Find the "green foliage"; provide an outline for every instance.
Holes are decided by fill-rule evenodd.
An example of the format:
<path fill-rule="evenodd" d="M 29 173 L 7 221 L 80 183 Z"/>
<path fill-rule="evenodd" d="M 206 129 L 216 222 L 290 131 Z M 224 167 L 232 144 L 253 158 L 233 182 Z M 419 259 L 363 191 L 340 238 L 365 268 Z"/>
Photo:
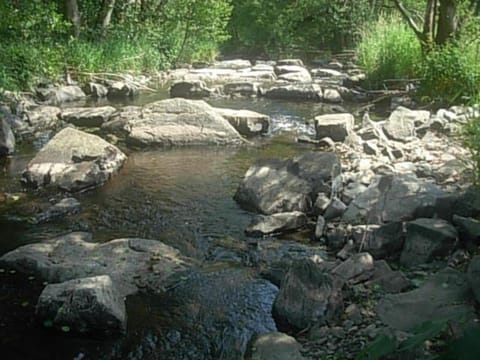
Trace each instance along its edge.
<path fill-rule="evenodd" d="M 373 23 L 365 24 L 361 30 L 361 39 L 357 47 L 357 52 L 360 64 L 364 69 L 366 73 L 369 85 L 374 88 L 382 85 L 382 81 L 386 79 L 409 79 L 417 77 L 418 67 L 422 60 L 422 53 L 420 44 L 415 35 L 402 20 L 398 15 L 394 14 L 388 15 L 381 15 L 377 21 Z"/>
<path fill-rule="evenodd" d="M 362 351 L 356 358 L 356 360 L 379 360 L 390 354 L 394 353 L 397 347 L 396 341 L 392 338 L 384 335 L 378 337 L 371 343 L 365 348 Z"/>
<path fill-rule="evenodd" d="M 478 186 L 480 183 L 480 118 L 474 118 L 469 121 L 463 128 L 462 137 L 464 146 L 469 150 L 471 163 L 473 170 L 473 180 L 474 184 Z"/>

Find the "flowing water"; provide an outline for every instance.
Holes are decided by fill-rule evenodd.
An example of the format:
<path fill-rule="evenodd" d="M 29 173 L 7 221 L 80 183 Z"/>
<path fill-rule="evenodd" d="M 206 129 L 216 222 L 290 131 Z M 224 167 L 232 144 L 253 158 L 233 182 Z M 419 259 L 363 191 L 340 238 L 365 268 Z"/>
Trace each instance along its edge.
<path fill-rule="evenodd" d="M 295 143 L 295 135 L 314 135 L 314 127 L 307 122 L 324 111 L 321 104 L 284 102 L 251 98 L 229 100 L 221 99 L 209 101 L 212 106 L 254 110 L 272 116 L 271 135 L 255 141 L 255 145 L 247 147 L 196 147 L 127 152 L 128 160 L 120 172 L 101 188 L 76 196 L 82 205 L 81 213 L 58 222 L 35 226 L 13 220 L 10 213 L 1 223 L 0 255 L 21 245 L 44 240 L 71 230 L 86 230 L 94 233 L 94 240 L 100 242 L 123 237 L 139 237 L 159 240 L 180 250 L 183 254 L 205 261 L 215 261 L 219 258 L 212 255 L 224 240 L 241 243 L 245 241 L 243 230 L 254 215 L 239 208 L 232 198 L 239 182 L 248 168 L 256 159 L 291 156 L 312 147 Z M 129 330 L 120 347 L 118 341 L 93 340 L 48 332 L 32 320 L 34 301 L 42 284 L 32 284 L 32 290 L 12 295 L 8 290 L 15 287 L 15 275 L 2 273 L 0 279 L 4 291 L 2 304 L 8 300 L 20 324 L 13 319 L 0 320 L 1 334 L 8 333 L 0 344 L 12 358 L 78 359 L 100 358 L 101 354 L 112 353 L 111 358 L 123 358 L 127 352 L 129 358 L 151 358 L 138 349 L 158 346 L 158 337 L 145 330 L 154 327 L 173 328 L 169 312 L 173 308 L 163 300 L 137 296 L 128 299 Z M 0 191 L 13 193 L 21 190 L 19 179 L 22 171 L 38 149 L 28 146 L 17 153 L 5 166 L 0 176 Z M 135 100 L 136 105 L 164 98 L 164 93 L 146 95 Z M 34 210 L 39 197 L 45 201 L 45 194 L 27 194 L 28 204 Z M 205 354 L 197 358 L 208 358 L 214 356 Z M 30 302 L 26 306 L 22 296 Z M 18 310 L 22 305 L 26 311 Z"/>

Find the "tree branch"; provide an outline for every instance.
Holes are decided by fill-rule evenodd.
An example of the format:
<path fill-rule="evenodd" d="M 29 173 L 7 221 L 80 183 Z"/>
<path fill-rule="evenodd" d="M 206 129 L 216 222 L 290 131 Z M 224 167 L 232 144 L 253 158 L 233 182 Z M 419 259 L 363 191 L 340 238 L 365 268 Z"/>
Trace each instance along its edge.
<path fill-rule="evenodd" d="M 418 25 L 415 22 L 408 12 L 403 4 L 400 0 L 393 0 L 394 3 L 397 8 L 400 12 L 402 16 L 407 22 L 408 24 L 415 33 L 418 38 L 422 40 L 424 36 Z"/>

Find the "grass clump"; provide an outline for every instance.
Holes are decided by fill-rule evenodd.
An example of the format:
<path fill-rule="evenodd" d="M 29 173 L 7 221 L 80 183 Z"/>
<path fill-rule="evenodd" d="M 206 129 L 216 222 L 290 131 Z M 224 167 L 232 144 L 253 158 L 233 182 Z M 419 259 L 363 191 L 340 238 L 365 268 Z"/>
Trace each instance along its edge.
<path fill-rule="evenodd" d="M 418 74 L 418 70 L 422 60 L 422 52 L 420 44 L 412 30 L 406 25 L 398 15 L 394 14 L 381 15 L 376 22 L 365 24 L 360 32 L 361 39 L 357 47 L 357 53 L 360 64 L 364 69 L 366 73 L 368 86 L 377 88 L 383 85 L 384 80 L 407 79 L 417 78 Z"/>

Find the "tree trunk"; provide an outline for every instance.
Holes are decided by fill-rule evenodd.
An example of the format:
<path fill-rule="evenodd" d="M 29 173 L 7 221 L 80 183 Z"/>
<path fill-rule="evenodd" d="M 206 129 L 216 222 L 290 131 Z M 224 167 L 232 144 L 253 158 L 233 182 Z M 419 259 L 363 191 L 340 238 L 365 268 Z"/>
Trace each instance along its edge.
<path fill-rule="evenodd" d="M 73 32 L 75 37 L 78 37 L 80 33 L 80 21 L 81 23 L 77 0 L 65 0 L 66 18 L 72 23 L 73 27 Z"/>
<path fill-rule="evenodd" d="M 102 35 L 105 36 L 107 32 L 107 30 L 111 22 L 111 19 L 112 15 L 115 5 L 116 0 L 106 0 L 105 5 L 105 13 L 102 22 Z"/>
<path fill-rule="evenodd" d="M 438 26 L 437 35 L 435 40 L 436 44 L 441 45 L 445 44 L 456 32 L 458 23 L 458 20 L 456 15 L 457 5 L 458 0 L 439 0 L 440 2 L 438 22 Z"/>

